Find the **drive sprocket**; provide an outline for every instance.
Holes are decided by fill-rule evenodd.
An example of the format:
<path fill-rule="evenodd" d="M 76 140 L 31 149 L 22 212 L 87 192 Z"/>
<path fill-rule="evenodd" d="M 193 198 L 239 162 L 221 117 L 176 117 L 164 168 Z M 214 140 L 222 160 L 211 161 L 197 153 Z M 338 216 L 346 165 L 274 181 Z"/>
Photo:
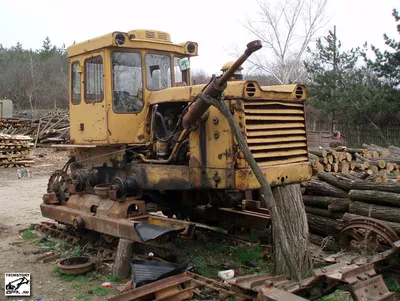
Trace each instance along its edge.
<path fill-rule="evenodd" d="M 50 193 L 55 193 L 58 201 L 62 204 L 65 204 L 68 200 L 70 196 L 68 185 L 69 182 L 70 184 L 71 179 L 70 175 L 65 171 L 61 170 L 57 170 L 53 172 L 54 173 L 50 176 L 49 181 L 47 187 L 47 192 Z"/>

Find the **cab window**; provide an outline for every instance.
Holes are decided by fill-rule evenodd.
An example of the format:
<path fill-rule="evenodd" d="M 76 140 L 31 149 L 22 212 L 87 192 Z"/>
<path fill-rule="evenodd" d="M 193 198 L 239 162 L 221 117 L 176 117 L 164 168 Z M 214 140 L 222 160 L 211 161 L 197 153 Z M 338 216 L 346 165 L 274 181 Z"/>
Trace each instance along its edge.
<path fill-rule="evenodd" d="M 113 52 L 112 55 L 113 88 L 113 110 L 117 113 L 136 113 L 141 111 L 144 105 L 143 99 L 142 76 L 142 69 L 141 56 L 139 53 L 123 52 Z"/>
<path fill-rule="evenodd" d="M 102 102 L 104 95 L 104 77 L 103 64 L 103 60 L 102 56 L 96 56 L 85 60 L 85 99 L 86 103 L 98 103 Z"/>
<path fill-rule="evenodd" d="M 73 62 L 71 66 L 71 100 L 74 105 L 76 105 L 80 104 L 81 98 L 81 75 L 78 71 L 80 64 L 79 62 Z"/>
<path fill-rule="evenodd" d="M 146 72 L 147 88 L 150 90 L 160 90 L 165 89 L 171 87 L 171 60 L 168 55 L 154 54 L 146 54 Z"/>
<path fill-rule="evenodd" d="M 183 81 L 182 71 L 180 70 L 179 63 L 178 61 L 182 58 L 180 57 L 174 57 L 174 77 L 175 75 L 174 82 L 175 80 L 175 85 L 178 85 L 182 83 Z"/>

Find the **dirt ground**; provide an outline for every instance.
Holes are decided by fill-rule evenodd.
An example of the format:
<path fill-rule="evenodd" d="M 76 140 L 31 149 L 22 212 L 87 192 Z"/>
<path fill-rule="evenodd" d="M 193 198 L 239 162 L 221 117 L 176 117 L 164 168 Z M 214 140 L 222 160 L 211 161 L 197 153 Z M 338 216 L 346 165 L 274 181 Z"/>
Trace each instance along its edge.
<path fill-rule="evenodd" d="M 29 244 L 21 238 L 20 231 L 29 227 L 31 224 L 46 220 L 41 215 L 39 206 L 42 201 L 42 197 L 46 190 L 48 180 L 53 170 L 61 168 L 67 160 L 68 153 L 64 151 L 56 151 L 52 149 L 37 149 L 32 152 L 36 164 L 29 169 L 33 172 L 33 178 L 18 179 L 16 168 L 0 169 L 0 287 L 0 300 L 44 300 L 64 301 L 79 300 L 106 300 L 108 296 L 98 296 L 85 294 L 85 290 L 101 285 L 100 278 L 89 281 L 83 285 L 72 281 L 66 281 L 55 275 L 55 263 L 42 264 L 36 262 L 36 258 L 45 251 L 38 246 Z M 4 297 L 4 291 L 5 287 L 4 274 L 12 272 L 31 273 L 31 297 Z"/>

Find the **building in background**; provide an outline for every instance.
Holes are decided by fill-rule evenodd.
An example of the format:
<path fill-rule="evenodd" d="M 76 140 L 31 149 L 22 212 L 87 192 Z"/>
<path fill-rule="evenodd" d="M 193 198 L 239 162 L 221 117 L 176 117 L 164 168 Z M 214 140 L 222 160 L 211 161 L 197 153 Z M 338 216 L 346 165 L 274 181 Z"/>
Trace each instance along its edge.
<path fill-rule="evenodd" d="M 11 100 L 7 99 L 0 99 L 0 118 L 12 118 L 13 116 L 13 103 Z"/>

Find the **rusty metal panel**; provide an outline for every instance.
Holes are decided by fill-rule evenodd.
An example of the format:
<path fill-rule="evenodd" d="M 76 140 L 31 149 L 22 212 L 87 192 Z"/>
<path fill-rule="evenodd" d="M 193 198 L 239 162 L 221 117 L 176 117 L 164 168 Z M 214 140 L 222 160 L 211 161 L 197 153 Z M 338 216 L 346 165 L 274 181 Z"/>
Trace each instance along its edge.
<path fill-rule="evenodd" d="M 311 172 L 311 168 L 308 162 L 288 164 L 284 164 L 289 162 L 282 161 L 282 165 L 277 165 L 280 164 L 275 161 L 273 164 L 277 166 L 262 166 L 261 168 L 264 175 L 267 179 L 270 185 L 273 186 L 284 184 L 295 183 L 306 181 L 310 179 Z M 240 190 L 255 189 L 260 188 L 259 184 L 256 178 L 251 169 L 248 168 L 244 169 L 240 169 L 235 171 L 235 187 Z"/>
<path fill-rule="evenodd" d="M 258 301 L 305 301 L 308 300 L 288 292 L 272 287 L 263 286 L 259 291 L 257 298 Z"/>
<path fill-rule="evenodd" d="M 188 275 L 184 273 L 177 275 L 166 278 L 143 286 L 123 293 L 112 297 L 108 298 L 108 301 L 130 301 L 139 300 L 144 297 L 149 296 L 147 297 L 152 297 L 157 292 L 191 281 L 192 278 Z"/>
<path fill-rule="evenodd" d="M 191 188 L 191 184 L 189 178 L 189 171 L 190 171 L 188 166 L 176 166 L 156 164 L 135 164 L 131 166 L 129 171 L 129 175 L 136 175 L 139 180 L 140 178 L 141 184 L 143 189 L 158 190 L 186 190 Z"/>

